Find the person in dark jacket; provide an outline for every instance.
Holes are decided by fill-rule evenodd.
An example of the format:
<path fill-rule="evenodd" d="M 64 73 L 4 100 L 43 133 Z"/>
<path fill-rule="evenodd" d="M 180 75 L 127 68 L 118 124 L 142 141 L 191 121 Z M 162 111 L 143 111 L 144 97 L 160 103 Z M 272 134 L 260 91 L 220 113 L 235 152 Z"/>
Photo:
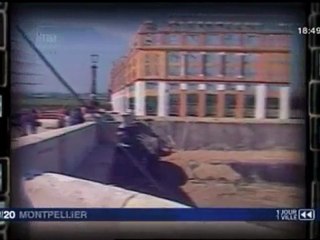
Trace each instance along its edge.
<path fill-rule="evenodd" d="M 30 110 L 32 111 L 27 112 L 24 119 L 26 128 L 27 130 L 27 134 L 35 134 L 37 133 L 38 121 L 38 114 L 36 110 L 34 109 Z"/>
<path fill-rule="evenodd" d="M 84 123 L 85 121 L 84 117 L 80 108 L 78 108 L 74 109 L 71 113 L 70 118 L 70 124 L 73 125 Z"/>
<path fill-rule="evenodd" d="M 65 109 L 63 112 L 63 117 L 64 115 L 63 121 L 63 125 L 64 127 L 71 126 L 71 122 L 70 111 L 69 109 Z"/>

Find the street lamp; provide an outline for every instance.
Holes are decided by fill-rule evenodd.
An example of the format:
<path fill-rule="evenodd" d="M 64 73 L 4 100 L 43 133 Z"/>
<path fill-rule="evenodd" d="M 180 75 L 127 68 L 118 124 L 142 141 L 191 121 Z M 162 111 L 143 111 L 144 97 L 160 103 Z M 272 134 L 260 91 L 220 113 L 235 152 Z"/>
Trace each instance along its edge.
<path fill-rule="evenodd" d="M 96 93 L 96 88 L 97 70 L 97 66 L 99 59 L 99 55 L 95 54 L 92 54 L 91 56 L 91 60 L 92 66 L 91 64 L 92 72 L 92 77 L 91 92 L 90 96 L 91 104 L 92 107 L 96 107 L 97 106 Z"/>

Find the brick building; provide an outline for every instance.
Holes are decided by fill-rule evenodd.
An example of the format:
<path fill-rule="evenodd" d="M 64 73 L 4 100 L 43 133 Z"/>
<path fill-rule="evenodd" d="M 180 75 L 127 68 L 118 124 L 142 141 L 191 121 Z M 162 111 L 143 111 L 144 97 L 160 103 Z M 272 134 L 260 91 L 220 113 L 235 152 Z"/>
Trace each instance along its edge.
<path fill-rule="evenodd" d="M 157 26 L 150 21 L 142 24 L 134 38 L 129 53 L 114 63 L 111 73 L 111 79 L 110 86 L 113 109 L 118 112 L 123 112 L 131 108 L 137 116 L 184 116 L 217 117 L 254 118 L 260 119 L 267 118 L 275 118 L 286 119 L 293 117 L 290 111 L 290 98 L 291 34 L 287 25 L 266 26 L 260 23 L 218 22 L 182 22 L 172 21 L 164 26 Z"/>

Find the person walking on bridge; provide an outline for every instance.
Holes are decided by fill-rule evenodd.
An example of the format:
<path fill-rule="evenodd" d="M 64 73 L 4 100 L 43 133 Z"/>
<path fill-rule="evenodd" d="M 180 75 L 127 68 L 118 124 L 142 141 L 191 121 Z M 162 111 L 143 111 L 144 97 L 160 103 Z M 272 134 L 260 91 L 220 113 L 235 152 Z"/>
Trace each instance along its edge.
<path fill-rule="evenodd" d="M 26 131 L 28 135 L 32 134 L 36 134 L 37 132 L 38 123 L 37 118 L 38 120 L 38 114 L 36 110 L 37 109 L 32 109 L 31 111 L 27 113 L 25 120 L 26 127 Z"/>
<path fill-rule="evenodd" d="M 80 124 L 85 122 L 85 120 L 80 108 L 77 108 L 73 110 L 70 117 L 71 117 L 70 121 L 71 125 L 73 125 Z"/>
<path fill-rule="evenodd" d="M 71 126 L 71 122 L 70 111 L 69 109 L 65 109 L 63 115 L 64 115 L 64 119 L 63 123 L 64 121 L 64 126 L 66 127 Z"/>

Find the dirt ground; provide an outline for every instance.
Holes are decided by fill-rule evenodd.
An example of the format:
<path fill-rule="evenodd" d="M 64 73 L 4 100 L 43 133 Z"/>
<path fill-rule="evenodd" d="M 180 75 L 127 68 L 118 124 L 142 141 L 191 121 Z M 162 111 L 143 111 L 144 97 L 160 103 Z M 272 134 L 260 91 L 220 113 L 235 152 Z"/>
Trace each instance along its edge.
<path fill-rule="evenodd" d="M 267 181 L 260 178 L 259 175 L 267 174 L 272 175 L 277 169 L 278 175 L 284 175 L 289 174 L 288 169 L 294 167 L 302 172 L 304 171 L 303 160 L 303 154 L 298 152 L 280 151 L 212 151 L 203 150 L 199 151 L 189 151 L 177 152 L 164 159 L 167 162 L 180 167 L 186 175 L 186 180 L 179 186 L 193 202 L 198 207 L 296 207 L 303 206 L 304 191 L 303 187 L 303 183 L 284 183 L 280 181 Z M 253 166 L 262 166 L 260 171 L 249 181 L 243 174 L 233 169 L 230 164 L 245 164 L 249 169 Z M 296 171 L 289 173 L 295 177 L 301 173 Z M 254 176 L 254 170 L 250 170 Z M 279 171 L 278 166 L 282 167 Z"/>

